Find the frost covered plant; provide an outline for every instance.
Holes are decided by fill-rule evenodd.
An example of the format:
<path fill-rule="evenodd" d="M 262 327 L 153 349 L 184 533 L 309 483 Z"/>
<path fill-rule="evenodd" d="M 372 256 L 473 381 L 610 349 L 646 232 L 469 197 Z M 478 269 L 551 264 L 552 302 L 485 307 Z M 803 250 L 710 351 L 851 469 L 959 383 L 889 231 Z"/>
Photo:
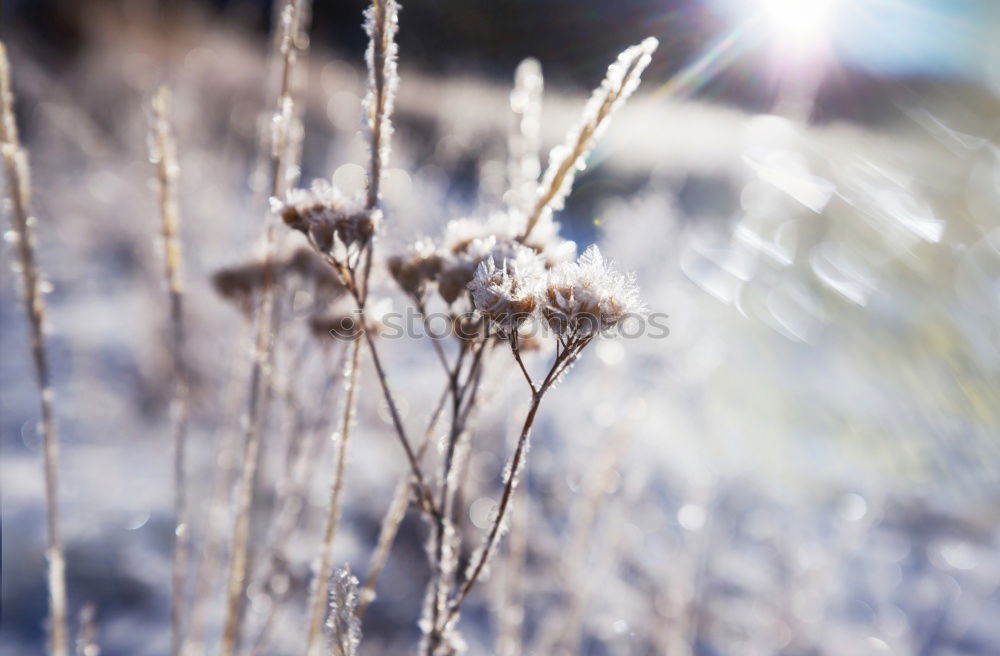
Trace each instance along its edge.
<path fill-rule="evenodd" d="M 525 320 L 534 314 L 540 298 L 544 279 L 544 268 L 538 256 L 529 249 L 521 246 L 513 259 L 505 259 L 499 268 L 492 257 L 480 263 L 474 279 L 469 285 L 475 307 L 503 337 L 513 334 Z"/>
<path fill-rule="evenodd" d="M 387 266 L 393 278 L 424 316 L 432 289 L 448 309 L 456 328 L 457 354 L 450 356 L 437 338 L 431 341 L 449 379 L 444 401 L 452 401 L 452 424 L 445 442 L 437 500 L 429 516 L 432 530 L 428 547 L 432 570 L 420 626 L 424 634 L 420 652 L 429 656 L 455 653 L 463 642 L 455 629 L 463 602 L 485 570 L 506 525 L 512 495 L 527 451 L 530 430 L 543 395 L 561 378 L 591 339 L 640 308 L 633 278 L 615 272 L 594 248 L 576 263 L 576 244 L 562 237 L 552 211 L 561 209 L 578 172 L 616 109 L 634 91 L 657 43 L 653 38 L 622 52 L 588 103 L 579 122 L 567 135 L 566 144 L 553 150 L 545 176 L 540 183 L 537 151 L 542 82 L 539 64 L 529 59 L 518 70 L 510 102 L 516 118 L 515 135 L 510 138 L 509 189 L 504 196 L 508 207 L 481 218 L 462 218 L 448 222 L 438 244 L 426 238 L 409 247 L 406 253 L 390 259 Z M 472 413 L 488 347 L 507 342 L 531 389 L 531 405 L 516 448 L 503 475 L 503 492 L 495 520 L 479 550 L 473 555 L 461 581 L 456 574 L 462 539 L 450 521 L 457 516 L 455 470 L 469 440 L 463 439 Z M 530 318 L 538 318 L 555 328 L 558 345 L 548 373 L 536 384 L 523 361 L 520 328 Z"/>
<path fill-rule="evenodd" d="M 585 108 L 580 121 L 570 132 L 565 143 L 553 149 L 550 154 L 549 163 L 538 190 L 534 207 L 528 215 L 522 238 L 527 239 L 539 223 L 550 217 L 552 212 L 562 209 L 574 182 L 576 172 L 585 168 L 585 160 L 606 128 L 612 115 L 638 87 L 641 73 L 650 63 L 652 54 L 658 46 L 658 40 L 650 36 L 642 42 L 623 51 L 608 69 L 605 79 L 593 93 Z"/>
<path fill-rule="evenodd" d="M 612 330 L 630 316 L 641 314 L 644 309 L 639 297 L 634 275 L 617 272 L 608 260 L 604 259 L 596 245 L 592 245 L 577 262 L 560 264 L 549 273 L 545 288 L 541 312 L 545 320 L 561 341 L 590 338 L 596 334 Z"/>
<path fill-rule="evenodd" d="M 447 377 L 441 404 L 431 419 L 424 443 L 416 450 L 406 434 L 369 321 L 368 302 L 375 243 L 381 228 L 380 182 L 390 155 L 391 115 L 397 82 L 395 37 L 399 6 L 392 0 L 374 0 L 366 13 L 368 88 L 363 104 L 364 130 L 369 145 L 368 187 L 363 197 L 349 198 L 323 179 L 307 189 L 292 190 L 271 203 L 286 226 L 301 233 L 334 270 L 354 302 L 361 338 L 355 341 L 326 528 L 312 582 L 306 654 L 315 656 L 320 618 L 326 613 L 322 594 L 331 575 L 332 544 L 337 522 L 360 344 L 366 343 L 398 438 L 410 466 L 399 490 L 411 491 L 429 530 L 427 546 L 431 571 L 421 625 L 421 652 L 427 656 L 454 654 L 463 643 L 455 628 L 463 601 L 482 574 L 506 523 L 511 496 L 524 461 L 531 427 L 544 393 L 554 385 L 598 331 L 557 332 L 559 343 L 550 371 L 536 385 L 522 360 L 519 329 L 528 318 L 543 318 L 542 309 L 558 299 L 561 311 L 575 317 L 595 306 L 601 311 L 600 326 L 609 327 L 637 303 L 632 281 L 612 272 L 595 250 L 575 264 L 576 244 L 561 237 L 551 212 L 561 207 L 578 171 L 616 108 L 633 92 L 656 44 L 650 39 L 625 51 L 609 69 L 607 77 L 591 99 L 579 124 L 568 134 L 567 145 L 553 151 L 545 177 L 539 185 L 538 138 L 542 81 L 537 61 L 519 67 L 511 105 L 517 117 L 517 135 L 511 138 L 510 186 L 504 209 L 448 222 L 439 241 L 424 238 L 385 262 L 390 275 L 427 321 L 427 305 L 434 291 L 447 308 L 458 338 L 450 345 L 430 340 Z M 504 491 L 495 522 L 460 581 L 457 573 L 463 537 L 452 521 L 462 515 L 459 472 L 469 450 L 468 426 L 475 409 L 488 351 L 507 342 L 532 391 L 531 405 L 518 444 L 503 477 Z M 401 517 L 399 494 L 388 511 L 357 615 L 363 614 Z M 434 425 L 445 409 L 450 410 L 450 425 L 444 438 L 437 485 L 432 487 L 421 462 Z M 356 642 L 349 623 L 340 621 L 345 603 L 334 601 L 334 654 L 353 654 Z M 334 578 L 335 591 L 346 586 L 343 573 Z M 548 294 L 553 286 L 567 291 L 564 298 Z M 354 599 L 356 593 L 343 588 L 341 597 Z M 583 300 L 580 308 L 565 306 Z"/>
<path fill-rule="evenodd" d="M 324 179 L 313 182 L 310 189 L 296 189 L 289 192 L 285 201 L 274 201 L 274 209 L 288 227 L 303 233 L 315 247 L 317 251 L 346 266 L 359 257 L 361 251 L 375 233 L 381 213 L 367 208 L 363 198 L 352 198 L 345 195 Z"/>
<path fill-rule="evenodd" d="M 357 613 L 359 597 L 358 590 L 359 581 L 351 572 L 349 566 L 345 565 L 333 575 L 330 587 L 330 613 L 326 624 L 329 644 L 328 655 L 333 656 L 355 656 L 361 637 L 361 622 Z"/>
<path fill-rule="evenodd" d="M 501 536 L 506 530 L 510 505 L 528 450 L 531 429 L 544 394 L 562 378 L 584 349 L 599 333 L 616 327 L 631 314 L 643 311 L 634 277 L 618 272 L 601 255 L 596 246 L 591 246 L 576 263 L 561 265 L 546 273 L 523 267 L 497 269 L 491 260 L 481 266 L 471 286 L 477 311 L 501 327 L 531 392 L 531 401 L 516 447 L 504 470 L 503 489 L 494 519 L 483 542 L 470 561 L 464 581 L 444 617 L 443 630 L 446 634 L 457 620 L 462 602 L 486 568 Z M 524 295 L 513 290 L 530 290 L 533 295 L 540 288 L 544 289 L 541 300 L 532 295 L 531 306 L 522 320 L 538 312 L 548 319 L 559 344 L 546 375 L 537 383 L 522 360 L 518 331 L 511 325 L 503 308 L 511 307 L 513 299 L 521 299 Z"/>
<path fill-rule="evenodd" d="M 416 300 L 421 301 L 426 296 L 429 287 L 437 277 L 441 270 L 442 258 L 436 251 L 433 242 L 427 239 L 417 241 L 411 245 L 406 256 L 393 256 L 388 259 L 387 266 L 391 275 L 405 293 Z"/>

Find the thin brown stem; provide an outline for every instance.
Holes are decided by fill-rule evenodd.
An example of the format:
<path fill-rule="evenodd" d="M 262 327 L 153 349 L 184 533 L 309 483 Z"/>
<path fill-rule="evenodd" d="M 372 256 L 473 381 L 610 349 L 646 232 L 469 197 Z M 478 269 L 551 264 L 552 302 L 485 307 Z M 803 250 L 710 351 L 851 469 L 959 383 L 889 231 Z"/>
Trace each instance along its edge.
<path fill-rule="evenodd" d="M 361 313 L 362 328 L 383 393 L 383 397 L 386 401 L 395 430 L 405 453 L 416 483 L 419 493 L 421 507 L 432 516 L 436 518 L 439 513 L 429 489 L 424 475 L 407 436 L 398 408 L 388 383 L 388 379 L 369 326 L 364 324 L 365 318 L 363 306 L 358 308 Z"/>
<path fill-rule="evenodd" d="M 250 514 L 255 483 L 264 409 L 262 383 L 268 373 L 265 369 L 269 358 L 271 335 L 270 327 L 274 302 L 273 291 L 274 227 L 272 217 L 268 215 L 263 283 L 260 302 L 256 318 L 256 330 L 244 444 L 233 544 L 227 588 L 225 617 L 220 652 L 221 656 L 232 656 L 236 648 L 247 576 L 250 520 Z M 297 53 L 294 36 L 299 28 L 298 0 L 286 0 L 281 17 L 281 36 L 278 47 L 282 63 L 280 79 L 281 83 L 274 116 L 277 128 L 272 145 L 271 187 L 272 195 L 278 195 L 282 188 L 287 130 L 293 107 L 291 92 L 291 79 Z"/>
<path fill-rule="evenodd" d="M 438 631 L 444 632 L 457 621 L 462 604 L 481 575 L 494 550 L 506 518 L 512 497 L 523 465 L 531 430 L 540 404 L 545 394 L 558 378 L 557 373 L 564 365 L 566 359 L 572 357 L 587 344 L 574 342 L 573 347 L 562 352 L 554 361 L 547 375 L 536 391 L 532 390 L 530 406 L 513 454 L 508 464 L 503 488 L 495 517 L 481 548 L 475 557 L 466 579 L 461 585 L 439 627 Z"/>
<path fill-rule="evenodd" d="M 495 520 L 491 526 L 483 546 L 468 576 L 459 589 L 442 623 L 442 627 L 446 627 L 457 619 L 461 605 L 481 575 L 492 553 L 504 520 L 522 463 L 530 434 L 545 388 L 541 388 L 540 392 L 532 394 L 531 403 L 514 452 L 510 462 L 510 466 L 498 506 Z"/>
<path fill-rule="evenodd" d="M 516 331 L 512 331 L 509 340 L 513 355 L 533 394 L 537 393 L 537 389 L 535 384 L 526 368 L 520 355 L 518 335 Z"/>
<path fill-rule="evenodd" d="M 183 311 L 183 295 L 181 243 L 178 235 L 179 215 L 176 199 L 176 180 L 178 168 L 175 146 L 169 123 L 169 91 L 164 85 L 158 91 L 152 102 L 153 113 L 152 133 L 154 148 L 152 155 L 157 175 L 161 231 L 164 254 L 164 274 L 168 292 L 174 384 L 173 414 L 174 418 L 173 462 L 175 523 L 171 602 L 171 655 L 177 656 L 181 653 L 184 639 L 184 604 L 188 565 L 190 533 L 187 503 L 186 454 L 189 385 L 184 350 L 185 337 Z"/>
<path fill-rule="evenodd" d="M 352 346 L 352 353 L 349 366 L 347 389 L 341 426 L 341 436 L 338 445 L 326 525 L 310 601 L 310 618 L 308 628 L 305 656 L 317 656 L 320 645 L 319 637 L 327 609 L 326 601 L 332 565 L 333 548 L 337 525 L 340 518 L 344 476 L 351 429 L 354 417 L 361 344 L 360 340 L 355 340 Z"/>
<path fill-rule="evenodd" d="M 50 653 L 54 656 L 66 656 L 68 652 L 66 612 L 65 564 L 61 539 L 58 506 L 58 454 L 59 448 L 48 356 L 45 340 L 45 309 L 42 293 L 42 277 L 35 260 L 30 201 L 30 180 L 27 159 L 19 140 L 13 112 L 13 96 L 10 89 L 9 65 L 5 47 L 0 42 L 0 151 L 6 172 L 8 192 L 11 201 L 13 225 L 17 238 L 17 254 L 23 285 L 23 296 L 31 339 L 31 348 L 39 394 L 44 477 L 47 530 L 47 546 L 50 629 Z"/>
<path fill-rule="evenodd" d="M 369 89 L 366 101 L 370 156 L 367 192 L 367 209 L 372 210 L 378 206 L 380 193 L 381 174 L 387 163 L 388 150 L 386 141 L 391 131 L 390 118 L 392 109 L 395 80 L 395 56 L 396 4 L 394 0 L 372 0 L 368 15 L 369 45 L 368 54 L 369 76 Z"/>
<path fill-rule="evenodd" d="M 398 483 L 391 503 L 382 522 L 376 548 L 371 558 L 368 575 L 359 593 L 359 601 L 356 614 L 360 622 L 363 618 L 366 610 L 374 598 L 374 592 L 378 577 L 386 562 L 393 542 L 408 505 L 412 488 L 412 473 L 408 470 Z M 417 458 L 421 461 L 432 440 L 433 434 L 449 396 L 448 388 L 446 388 L 425 429 L 423 440 L 417 452 Z"/>

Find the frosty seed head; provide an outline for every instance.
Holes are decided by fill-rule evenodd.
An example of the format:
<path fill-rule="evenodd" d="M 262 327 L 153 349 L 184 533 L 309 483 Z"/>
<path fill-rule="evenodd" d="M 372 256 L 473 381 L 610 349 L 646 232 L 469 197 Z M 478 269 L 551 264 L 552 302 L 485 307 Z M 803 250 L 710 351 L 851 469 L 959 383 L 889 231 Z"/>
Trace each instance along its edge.
<path fill-rule="evenodd" d="M 401 289 L 409 295 L 416 298 L 422 298 L 426 291 L 428 285 L 436 279 L 441 270 L 442 264 L 442 257 L 436 251 L 431 240 L 423 239 L 412 245 L 407 254 L 390 257 L 387 264 L 390 273 Z"/>
<path fill-rule="evenodd" d="M 558 265 L 549 274 L 543 294 L 541 312 L 551 328 L 561 337 L 590 337 L 618 326 L 628 316 L 642 313 L 644 309 L 640 301 L 634 275 L 621 273 L 613 268 L 613 263 L 604 259 L 596 246 L 590 246 L 577 262 Z"/>
<path fill-rule="evenodd" d="M 331 254 L 339 243 L 348 248 L 365 244 L 374 233 L 381 217 L 381 211 L 366 209 L 361 198 L 349 198 L 325 180 L 316 180 L 309 189 L 298 189 L 290 191 L 284 201 L 274 201 L 274 208 L 287 226 L 308 235 L 322 253 Z"/>
<path fill-rule="evenodd" d="M 508 335 L 536 311 L 544 282 L 544 268 L 540 259 L 531 249 L 520 247 L 513 258 L 505 259 L 499 268 L 492 256 L 480 264 L 473 280 L 469 284 L 475 306 L 481 315 L 487 318 L 502 335 Z"/>
<path fill-rule="evenodd" d="M 439 250 L 440 266 L 437 278 L 439 294 L 446 303 L 453 304 L 465 290 L 473 278 L 477 267 L 495 248 L 497 240 L 490 225 L 482 221 L 474 219 L 460 219 L 450 221 L 446 227 L 442 244 Z"/>
<path fill-rule="evenodd" d="M 438 250 L 440 267 L 437 275 L 438 289 L 441 296 L 448 304 L 453 303 L 466 290 L 473 279 L 480 264 L 492 257 L 495 263 L 518 260 L 520 251 L 530 250 L 537 256 L 532 260 L 546 268 L 550 268 L 561 262 L 572 261 L 576 255 L 576 244 L 559 236 L 557 223 L 549 221 L 543 229 L 538 229 L 523 244 L 517 237 L 523 231 L 525 219 L 519 212 L 511 211 L 492 215 L 488 220 L 470 219 L 453 220 L 447 225 L 441 246 Z"/>
<path fill-rule="evenodd" d="M 277 256 L 268 264 L 260 254 L 239 263 L 216 270 L 212 276 L 213 287 L 219 296 L 232 303 L 249 316 L 253 309 L 256 296 L 268 283 L 268 275 L 271 283 L 293 276 L 302 281 L 316 295 L 317 301 L 331 301 L 342 295 L 346 290 L 341 280 L 326 262 L 310 248 L 300 246 Z"/>

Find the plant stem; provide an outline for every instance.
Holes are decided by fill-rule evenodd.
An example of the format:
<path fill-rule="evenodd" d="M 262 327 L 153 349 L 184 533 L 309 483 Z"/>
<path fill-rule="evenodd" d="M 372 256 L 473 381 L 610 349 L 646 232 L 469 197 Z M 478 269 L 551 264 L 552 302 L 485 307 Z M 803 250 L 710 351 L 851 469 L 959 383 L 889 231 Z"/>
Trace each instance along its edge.
<path fill-rule="evenodd" d="M 407 508 L 412 488 L 412 473 L 408 471 L 399 482 L 395 490 L 393 499 L 383 519 L 376 548 L 371 558 L 368 576 L 359 593 L 359 601 L 356 612 L 359 621 L 363 620 L 364 614 L 374 597 L 374 591 L 378 577 L 388 558 L 392 543 Z M 421 461 L 431 441 L 435 429 L 449 395 L 447 387 L 428 423 L 423 440 L 417 452 L 417 458 Z"/>
<path fill-rule="evenodd" d="M 266 364 L 269 360 L 271 334 L 269 329 L 274 301 L 273 286 L 274 231 L 273 218 L 269 213 L 266 233 L 264 271 L 261 299 L 256 318 L 256 333 L 252 366 L 243 458 L 237 503 L 237 511 L 228 583 L 225 617 L 220 652 L 221 656 L 231 656 L 235 651 L 246 581 L 250 516 L 262 427 L 263 405 L 261 399 Z M 299 29 L 299 3 L 295 0 L 286 0 L 282 12 L 281 35 L 278 46 L 282 58 L 281 81 L 274 117 L 277 128 L 272 145 L 271 188 L 272 196 L 278 196 L 282 191 L 283 176 L 289 119 L 293 105 L 291 94 L 291 72 L 296 60 L 296 46 L 293 40 Z"/>
<path fill-rule="evenodd" d="M 545 394 L 557 380 L 569 362 L 572 362 L 589 342 L 589 338 L 569 340 L 565 348 L 556 356 L 548 373 L 537 389 L 532 388 L 531 401 L 522 429 L 508 467 L 503 489 L 496 513 L 496 517 L 489 530 L 483 545 L 466 579 L 460 587 L 442 621 L 434 630 L 442 636 L 449 626 L 457 621 L 462 604 L 481 575 L 495 548 L 502 527 L 505 521 L 526 453 L 531 430 L 539 407 Z"/>
<path fill-rule="evenodd" d="M 17 255 L 22 277 L 25 308 L 31 336 L 31 348 L 39 393 L 40 409 L 40 431 L 43 443 L 43 463 L 47 528 L 48 587 L 50 623 L 50 653 L 54 656 L 65 656 L 69 653 L 66 623 L 66 601 L 65 568 L 58 510 L 58 456 L 59 448 L 54 406 L 54 398 L 45 339 L 45 308 L 41 290 L 42 280 L 35 259 L 30 208 L 30 185 L 27 159 L 19 141 L 13 111 L 13 97 L 10 89 L 9 66 L 4 45 L 0 42 L 0 149 L 6 172 L 8 191 L 12 204 L 13 225 L 17 236 Z"/>
<path fill-rule="evenodd" d="M 164 255 L 164 274 L 168 292 L 174 382 L 175 386 L 173 403 L 174 427 L 174 454 L 173 465 L 175 526 L 171 602 L 171 655 L 177 656 L 181 653 L 184 641 L 183 624 L 183 611 L 188 565 L 188 547 L 190 538 L 187 503 L 186 458 L 186 443 L 189 409 L 189 392 L 188 375 L 184 353 L 185 335 L 183 313 L 183 296 L 181 243 L 178 236 L 179 214 L 176 199 L 176 178 L 178 169 L 175 146 L 169 123 L 169 90 L 164 86 L 158 90 L 152 104 L 154 113 L 152 131 L 158 188 L 158 194 Z"/>
<path fill-rule="evenodd" d="M 515 448 L 496 514 L 496 518 L 490 528 L 483 547 L 473 568 L 454 599 L 441 625 L 442 629 L 457 618 L 462 603 L 482 573 L 495 545 L 509 506 L 516 483 L 516 479 L 520 472 L 532 426 L 547 386 L 543 386 L 538 392 L 532 394 L 531 403 Z"/>
<path fill-rule="evenodd" d="M 310 617 L 306 647 L 306 656 L 317 656 L 319 648 L 319 637 L 327 609 L 328 583 L 332 566 L 333 546 L 340 515 L 344 473 L 352 423 L 354 418 L 358 373 L 361 349 L 361 341 L 357 339 L 353 343 L 352 353 L 349 366 L 347 389 L 341 427 L 341 438 L 338 445 L 326 526 L 310 602 Z"/>

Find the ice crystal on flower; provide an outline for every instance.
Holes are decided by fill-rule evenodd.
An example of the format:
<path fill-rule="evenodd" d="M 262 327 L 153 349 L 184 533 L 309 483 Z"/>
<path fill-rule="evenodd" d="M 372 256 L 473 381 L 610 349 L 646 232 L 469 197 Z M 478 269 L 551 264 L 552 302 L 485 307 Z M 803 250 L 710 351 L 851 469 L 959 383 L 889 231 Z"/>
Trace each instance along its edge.
<path fill-rule="evenodd" d="M 602 256 L 597 246 L 593 244 L 576 262 L 558 265 L 549 274 L 544 294 L 542 313 L 552 329 L 560 336 L 588 337 L 615 327 L 629 316 L 639 314 L 644 311 L 633 274 L 624 274 L 614 269 L 613 264 Z"/>
<path fill-rule="evenodd" d="M 337 246 L 348 248 L 362 246 L 375 233 L 380 215 L 379 211 L 367 211 L 361 198 L 349 197 L 325 180 L 317 180 L 307 189 L 295 189 L 289 192 L 284 200 L 272 199 L 273 210 L 280 215 L 286 225 L 307 235 L 321 252 L 329 254 L 337 250 Z"/>
<path fill-rule="evenodd" d="M 544 281 L 544 267 L 538 255 L 527 247 L 516 247 L 513 257 L 504 259 L 498 268 L 493 256 L 479 264 L 474 280 L 469 284 L 476 309 L 485 317 L 504 335 L 508 334 L 534 313 L 539 301 Z"/>

